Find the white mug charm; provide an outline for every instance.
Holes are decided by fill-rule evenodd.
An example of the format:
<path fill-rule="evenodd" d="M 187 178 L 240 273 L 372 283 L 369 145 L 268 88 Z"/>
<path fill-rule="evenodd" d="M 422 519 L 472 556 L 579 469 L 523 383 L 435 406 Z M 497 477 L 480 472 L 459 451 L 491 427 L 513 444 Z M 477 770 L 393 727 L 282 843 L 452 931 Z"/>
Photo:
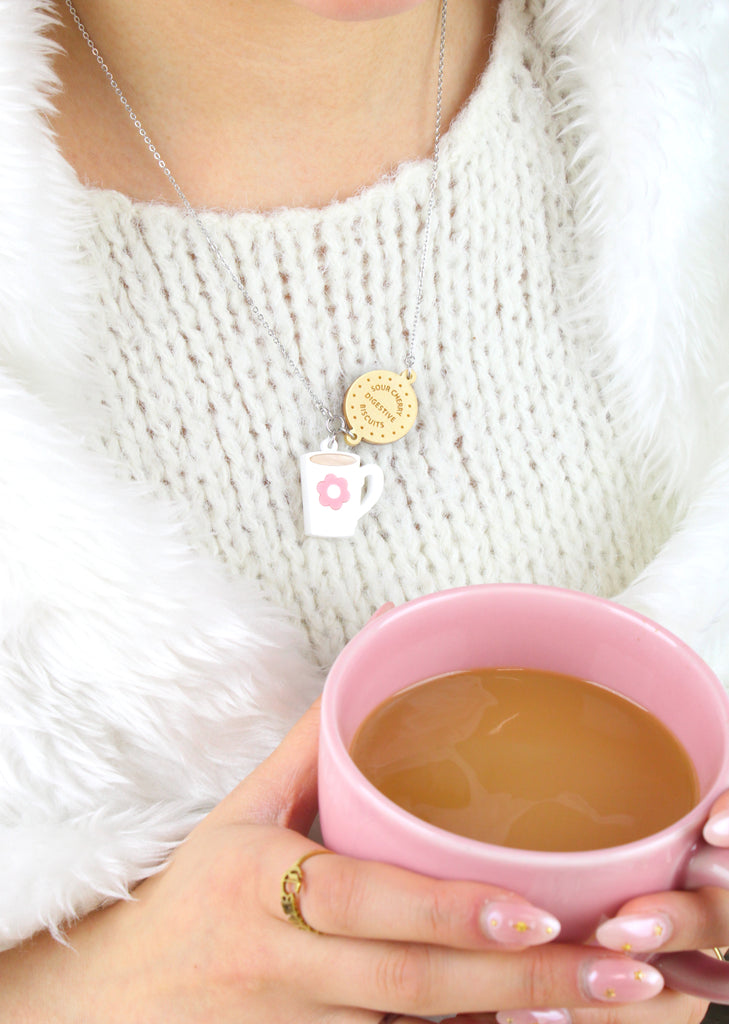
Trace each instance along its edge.
<path fill-rule="evenodd" d="M 358 520 L 371 509 L 382 494 L 384 479 L 382 471 L 378 465 L 361 466 L 359 456 L 353 453 L 339 451 L 335 437 L 323 440 L 318 451 L 306 453 L 300 457 L 301 482 L 304 517 L 304 530 L 306 535 L 332 538 L 353 536 Z"/>

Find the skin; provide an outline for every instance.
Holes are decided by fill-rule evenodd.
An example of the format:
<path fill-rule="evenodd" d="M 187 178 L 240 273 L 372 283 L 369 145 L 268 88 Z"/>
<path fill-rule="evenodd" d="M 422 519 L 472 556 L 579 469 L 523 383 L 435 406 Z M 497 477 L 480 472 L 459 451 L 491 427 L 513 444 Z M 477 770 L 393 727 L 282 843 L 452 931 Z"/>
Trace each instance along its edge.
<path fill-rule="evenodd" d="M 398 14 L 357 20 L 323 17 L 308 8 L 328 6 L 344 13 L 355 6 L 342 0 L 296 4 L 286 0 L 180 0 L 150 4 L 117 0 L 78 4 L 82 19 L 158 149 L 195 206 L 269 209 L 281 206 L 322 206 L 374 182 L 404 161 L 427 157 L 432 152 L 439 35 L 439 6 L 435 0 L 381 4 Z M 55 39 L 69 54 L 56 63 L 64 87 L 54 125 L 64 154 L 83 180 L 145 200 L 178 201 L 140 139 L 62 5 L 58 6 L 63 19 Z M 498 5 L 492 0 L 454 0 L 449 10 L 447 67 L 443 101 L 443 130 L 465 103 L 488 59 Z M 360 0 L 358 8 L 371 14 L 377 5 Z"/>
<path fill-rule="evenodd" d="M 458 1008 L 477 1021 L 493 1021 L 492 1009 L 518 1006 L 527 992 L 533 1005 L 572 1007 L 574 1024 L 696 1024 L 706 1009 L 699 1001 L 667 990 L 646 1003 L 605 1007 L 586 1000 L 579 985 L 580 970 L 600 955 L 594 948 L 553 944 L 513 952 L 485 938 L 477 926 L 477 912 L 485 899 L 512 895 L 482 884 L 437 882 L 396 868 L 330 855 L 307 861 L 300 910 L 320 936 L 299 931 L 286 921 L 279 903 L 280 880 L 285 870 L 314 845 L 305 836 L 316 810 L 316 768 L 319 710 L 315 704 L 276 752 L 195 829 L 162 873 L 140 884 L 131 900 L 99 910 L 68 930 L 68 946 L 59 945 L 45 935 L 0 957 L 0 1020 L 18 1023 L 165 1024 L 268 1022 L 379 1024 L 386 1006 L 409 1022 Z M 669 948 L 717 941 L 729 929 L 729 896 L 710 901 L 706 895 L 667 894 L 631 902 L 631 907 L 662 907 L 678 924 Z M 685 900 L 712 907 L 711 915 L 686 914 Z"/>
<path fill-rule="evenodd" d="M 493 1023 L 495 1011 L 523 1006 L 570 1007 L 574 1024 L 698 1024 L 706 1009 L 700 1001 L 666 990 L 645 1003 L 606 1006 L 587 1000 L 579 983 L 581 969 L 601 951 L 555 943 L 514 951 L 485 938 L 477 924 L 479 910 L 489 897 L 519 898 L 482 884 L 438 882 L 386 866 L 329 855 L 308 860 L 301 912 L 323 935 L 301 933 L 285 921 L 279 902 L 281 876 L 313 843 L 305 836 L 315 813 L 318 710 L 315 706 L 272 756 L 197 827 L 162 872 L 137 886 L 133 899 L 106 907 L 69 927 L 65 947 L 44 934 L 0 956 L 0 1021 L 16 1024 L 228 1024 L 324 1024 L 378 1024 L 386 1012 L 400 1013 L 399 1024 L 459 1011 L 470 1020 Z M 372 183 L 403 161 L 430 155 L 439 17 L 436 0 L 123 0 L 79 1 L 79 12 L 148 131 L 194 204 L 227 208 L 323 205 Z M 146 201 L 176 201 L 65 12 L 59 8 L 57 73 L 63 85 L 53 123 L 61 148 L 81 179 Z M 492 0 L 452 0 L 449 15 L 449 56 L 443 107 L 445 128 L 466 101 L 488 59 L 497 6 Z M 669 915 L 674 928 L 665 949 L 706 948 L 729 941 L 729 895 L 716 889 L 695 894 L 665 893 L 635 899 L 622 911 Z"/>
<path fill-rule="evenodd" d="M 412 9 L 420 4 L 423 0 L 369 0 L 296 0 L 298 5 L 320 16 L 337 20 L 367 20 L 392 16 Z"/>

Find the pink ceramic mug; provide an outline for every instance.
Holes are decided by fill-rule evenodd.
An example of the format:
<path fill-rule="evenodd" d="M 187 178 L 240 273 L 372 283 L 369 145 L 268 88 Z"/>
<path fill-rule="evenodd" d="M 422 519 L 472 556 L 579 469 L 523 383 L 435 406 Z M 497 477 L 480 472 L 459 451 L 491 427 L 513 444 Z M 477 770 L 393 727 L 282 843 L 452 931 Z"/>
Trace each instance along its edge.
<path fill-rule="evenodd" d="M 534 585 L 477 585 L 440 592 L 406 603 L 373 619 L 341 652 L 328 675 L 323 695 L 319 771 L 320 819 L 324 841 L 330 849 L 360 858 L 384 861 L 439 878 L 478 880 L 507 887 L 555 914 L 561 922 L 563 941 L 584 941 L 631 897 L 657 891 L 717 884 L 729 888 L 729 850 L 711 849 L 700 838 L 712 802 L 729 786 L 729 698 L 713 672 L 692 650 L 657 624 L 614 603 L 572 591 Z M 698 805 L 671 826 L 644 839 L 617 847 L 565 853 L 512 849 L 465 838 L 426 823 L 392 803 L 363 777 L 348 755 L 348 747 L 359 724 L 374 707 L 400 689 L 435 675 L 486 666 L 537 668 L 589 679 L 635 700 L 657 716 L 682 742 L 696 766 L 701 795 Z M 669 986 L 729 1004 L 729 965 L 700 953 L 684 952 L 653 957 Z"/>

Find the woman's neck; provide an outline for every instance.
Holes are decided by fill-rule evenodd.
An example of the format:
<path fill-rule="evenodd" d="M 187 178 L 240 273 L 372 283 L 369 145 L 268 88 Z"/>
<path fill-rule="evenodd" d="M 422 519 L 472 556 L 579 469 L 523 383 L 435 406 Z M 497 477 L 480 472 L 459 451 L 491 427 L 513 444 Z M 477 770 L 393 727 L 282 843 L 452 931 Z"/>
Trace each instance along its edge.
<path fill-rule="evenodd" d="M 369 185 L 403 161 L 428 155 L 432 149 L 440 24 L 439 1 L 429 0 L 397 17 L 361 22 L 338 22 L 322 18 L 287 0 L 224 0 L 204 5 L 195 0 L 149 3 L 144 0 L 79 0 L 78 12 L 133 108 L 192 203 L 197 206 L 270 209 L 280 206 L 320 206 Z M 63 21 L 56 35 L 67 55 L 58 57 L 57 70 L 63 84 L 55 127 L 63 153 L 84 181 L 144 200 L 176 201 L 176 197 L 119 102 L 60 0 Z M 467 99 L 488 59 L 498 0 L 450 0 L 444 86 L 443 129 Z"/>

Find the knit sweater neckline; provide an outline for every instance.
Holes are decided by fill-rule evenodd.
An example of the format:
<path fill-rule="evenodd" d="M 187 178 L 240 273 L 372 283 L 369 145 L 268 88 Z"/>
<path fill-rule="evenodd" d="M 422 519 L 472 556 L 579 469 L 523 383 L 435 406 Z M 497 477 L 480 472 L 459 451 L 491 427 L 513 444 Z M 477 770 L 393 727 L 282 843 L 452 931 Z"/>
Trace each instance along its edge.
<path fill-rule="evenodd" d="M 179 207 L 133 202 L 118 194 L 94 193 L 95 226 L 86 254 L 99 279 L 98 332 L 92 357 L 99 371 L 98 432 L 88 443 L 110 456 L 124 475 L 143 481 L 182 509 L 193 545 L 261 584 L 272 600 L 305 622 L 319 659 L 326 663 L 378 605 L 439 589 L 492 580 L 550 583 L 610 596 L 620 591 L 655 554 L 668 532 L 670 515 L 643 484 L 591 368 L 592 341 L 570 321 L 571 274 L 582 257 L 575 232 L 570 142 L 564 136 L 559 97 L 549 74 L 550 54 L 539 46 L 537 18 L 531 0 L 505 0 L 489 69 L 445 138 L 416 351 L 420 413 L 416 427 L 397 444 L 361 452 L 386 473 L 386 492 L 349 540 L 303 538 L 298 475 L 298 456 L 317 447 L 326 430 L 308 397 L 211 253 L 199 228 Z M 374 365 L 401 370 L 414 295 L 422 216 L 429 185 L 429 161 L 403 165 L 393 177 L 323 209 L 201 214 L 224 254 L 327 404 L 334 405 L 348 383 Z"/>

